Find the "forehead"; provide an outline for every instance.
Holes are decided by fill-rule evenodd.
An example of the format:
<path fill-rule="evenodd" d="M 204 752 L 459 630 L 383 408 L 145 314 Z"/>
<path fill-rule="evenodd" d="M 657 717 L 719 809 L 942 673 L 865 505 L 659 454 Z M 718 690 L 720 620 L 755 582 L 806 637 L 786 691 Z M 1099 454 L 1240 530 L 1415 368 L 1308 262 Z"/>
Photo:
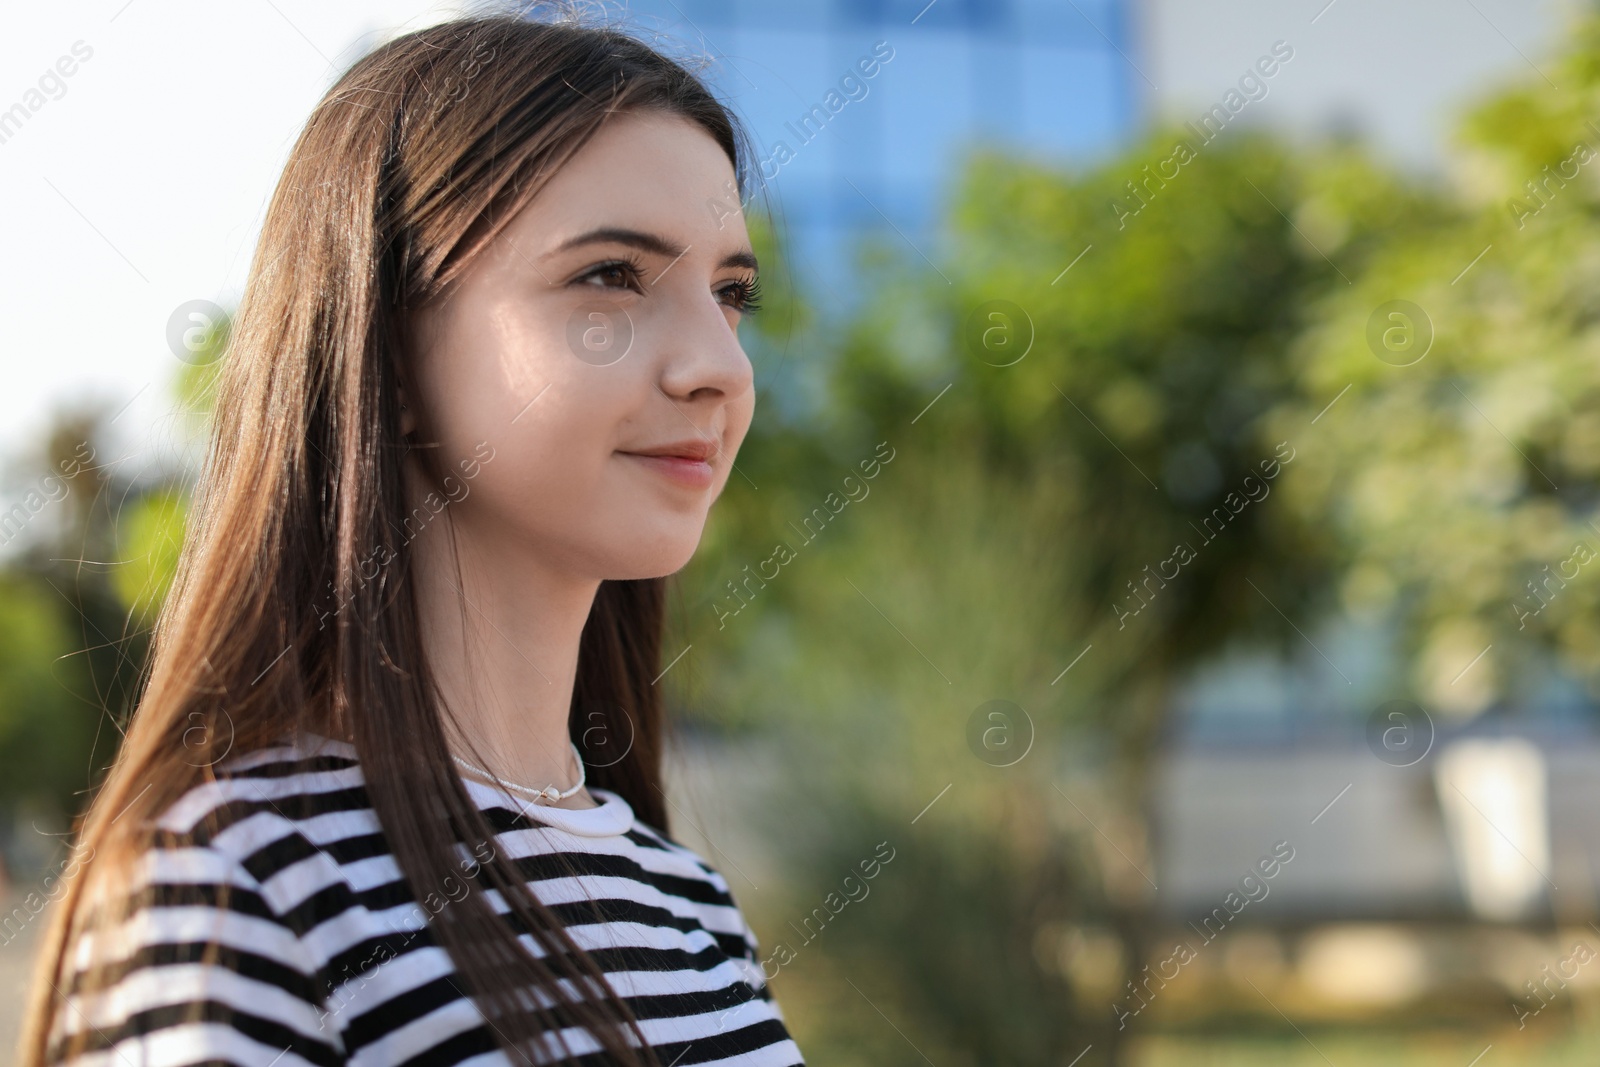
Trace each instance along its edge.
<path fill-rule="evenodd" d="M 611 116 L 596 134 L 553 176 L 512 224 L 515 228 L 538 232 L 540 242 L 549 248 L 578 233 L 604 226 L 626 227 L 658 233 L 717 253 L 748 243 L 730 159 L 708 130 L 679 116 L 653 110 Z"/>

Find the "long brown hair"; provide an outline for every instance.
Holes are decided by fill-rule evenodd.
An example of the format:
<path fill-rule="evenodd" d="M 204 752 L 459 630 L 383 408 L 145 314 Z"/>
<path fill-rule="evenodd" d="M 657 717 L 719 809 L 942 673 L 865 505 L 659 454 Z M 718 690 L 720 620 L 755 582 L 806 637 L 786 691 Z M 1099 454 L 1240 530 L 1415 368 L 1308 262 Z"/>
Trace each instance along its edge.
<path fill-rule="evenodd" d="M 408 543 L 398 392 L 403 314 L 440 297 L 471 260 L 613 113 L 655 108 L 696 122 L 723 146 L 744 188 L 751 153 L 736 121 L 689 68 L 615 28 L 493 13 L 447 22 L 399 37 L 358 60 L 324 96 L 295 144 L 268 210 L 219 376 L 208 460 L 197 488 L 176 578 L 157 622 L 145 687 L 113 766 L 75 828 L 77 851 L 90 859 L 56 907 L 36 970 L 21 1050 L 23 1067 L 44 1065 L 73 940 L 102 914 L 86 886 L 115 886 L 156 838 L 155 820 L 187 790 L 217 776 L 217 761 L 311 731 L 354 744 L 370 799 L 403 874 L 420 899 L 460 868 L 455 842 L 490 842 L 495 832 L 454 771 L 420 639 Z M 544 954 L 529 954 L 479 892 L 437 913 L 429 923 L 508 1055 L 543 1046 L 563 1027 L 584 1027 L 619 1064 L 655 1064 L 631 1011 L 504 856 L 494 851 L 479 880 L 499 890 Z M 662 715 L 655 680 L 659 666 L 666 589 L 660 579 L 602 582 L 582 634 L 570 729 L 575 742 L 598 729 L 621 759 L 591 760 L 590 782 L 621 794 L 645 823 L 668 829 L 660 776 Z M 436 485 L 450 461 L 419 454 Z M 537 1011 L 518 990 L 535 990 L 550 1007 Z M 92 969 L 78 992 L 100 987 L 105 976 Z"/>

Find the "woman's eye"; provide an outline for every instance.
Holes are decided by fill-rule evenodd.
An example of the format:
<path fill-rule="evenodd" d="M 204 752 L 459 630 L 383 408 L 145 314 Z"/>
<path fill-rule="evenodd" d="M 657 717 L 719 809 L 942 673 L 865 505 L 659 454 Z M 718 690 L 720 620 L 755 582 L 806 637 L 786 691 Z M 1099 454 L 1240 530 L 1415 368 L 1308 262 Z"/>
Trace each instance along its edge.
<path fill-rule="evenodd" d="M 632 265 L 624 263 L 610 263 L 599 266 L 582 277 L 581 282 L 605 288 L 641 288 L 638 284 L 638 272 Z"/>
<path fill-rule="evenodd" d="M 761 290 L 759 279 L 751 279 L 734 282 L 722 288 L 719 293 L 722 302 L 727 306 L 744 313 L 752 313 L 759 310 Z"/>

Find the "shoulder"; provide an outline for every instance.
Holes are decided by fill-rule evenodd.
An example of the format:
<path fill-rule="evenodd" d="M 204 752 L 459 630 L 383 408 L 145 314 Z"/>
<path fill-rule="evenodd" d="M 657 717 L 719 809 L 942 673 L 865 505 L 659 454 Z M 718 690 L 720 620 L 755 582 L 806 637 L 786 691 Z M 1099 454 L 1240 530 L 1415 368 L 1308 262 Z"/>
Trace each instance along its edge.
<path fill-rule="evenodd" d="M 737 960 L 757 961 L 760 950 L 758 939 L 740 906 L 732 886 L 721 870 L 693 848 L 648 823 L 636 820 L 627 836 L 642 867 L 650 872 L 650 879 L 666 894 L 675 897 L 694 912 L 707 931 L 713 935 L 727 955 Z M 747 974 L 753 985 L 762 985 L 759 977 Z M 736 878 L 743 878 L 736 866 L 729 864 Z"/>
<path fill-rule="evenodd" d="M 626 836 L 642 863 L 653 869 L 674 874 L 681 878 L 684 894 L 706 902 L 735 906 L 729 883 L 721 871 L 699 852 L 653 825 L 636 819 Z"/>
<path fill-rule="evenodd" d="M 133 881 L 160 900 L 173 897 L 172 885 L 207 879 L 240 887 L 255 898 L 248 905 L 295 930 L 312 925 L 302 906 L 313 883 L 324 880 L 305 863 L 313 857 L 329 860 L 320 866 L 335 869 L 321 842 L 377 830 L 352 748 L 299 740 L 227 757 L 212 768 L 212 778 L 191 787 L 156 817 L 151 847 L 143 853 Z"/>
<path fill-rule="evenodd" d="M 107 1064 L 175 1047 L 216 1062 L 255 1063 L 262 1034 L 282 1035 L 313 1062 L 333 1062 L 341 1050 L 338 1035 L 326 1028 L 326 980 L 305 939 L 306 913 L 295 906 L 299 890 L 284 872 L 307 846 L 298 821 L 274 809 L 271 783 L 308 787 L 300 776 L 327 773 L 307 767 L 291 769 L 307 755 L 287 747 L 256 752 L 218 765 L 216 780 L 193 786 L 156 818 L 151 845 L 136 855 L 124 878 L 104 890 L 114 908 L 76 938 L 67 957 L 64 994 L 69 1008 L 57 1017 L 48 1059 Z"/>
<path fill-rule="evenodd" d="M 157 819 L 158 829 L 174 835 L 205 835 L 208 827 L 219 837 L 237 823 L 263 810 L 275 811 L 285 819 L 296 820 L 313 814 L 318 801 L 326 804 L 349 798 L 350 791 L 363 788 L 361 771 L 352 745 L 327 739 L 303 738 L 227 757 L 214 765 L 211 778 L 190 788 Z"/>
<path fill-rule="evenodd" d="M 194 785 L 166 809 L 157 819 L 157 828 L 167 834 L 222 838 L 238 823 L 263 812 L 273 812 L 292 822 L 316 815 L 316 807 L 351 800 L 355 791 L 364 794 L 364 781 L 352 745 L 303 739 L 227 756 L 209 769 L 208 779 Z"/>

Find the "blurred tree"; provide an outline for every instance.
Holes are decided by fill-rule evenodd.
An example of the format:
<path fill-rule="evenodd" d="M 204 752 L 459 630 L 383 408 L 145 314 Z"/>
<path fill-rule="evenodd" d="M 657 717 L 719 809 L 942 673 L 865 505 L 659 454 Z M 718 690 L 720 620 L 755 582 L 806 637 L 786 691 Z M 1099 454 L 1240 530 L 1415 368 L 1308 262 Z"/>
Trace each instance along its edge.
<path fill-rule="evenodd" d="M 40 814 L 58 826 L 71 823 L 112 758 L 143 678 L 149 631 L 172 577 L 186 513 L 188 472 L 149 465 L 133 474 L 125 456 L 113 460 L 106 410 L 87 409 L 59 417 L 38 462 L 20 472 L 26 489 L 18 521 L 5 532 L 18 545 L 0 568 L 0 795 L 0 811 Z M 218 363 L 228 337 L 226 321 L 180 369 L 174 380 L 179 426 L 192 443 L 209 409 Z"/>
<path fill-rule="evenodd" d="M 1308 424 L 1287 428 L 1278 413 L 1328 401 L 1319 382 L 1303 383 L 1289 354 L 1296 338 L 1382 246 L 1452 218 L 1436 191 L 1405 186 L 1346 143 L 1300 151 L 1240 129 L 1198 146 L 1170 179 L 1149 178 L 1189 132 L 1162 128 L 1092 172 L 1062 173 L 995 154 L 974 159 L 953 205 L 947 251 L 931 273 L 915 255 L 878 248 L 868 258 L 875 289 L 839 335 L 812 334 L 796 350 L 838 349 L 823 375 L 823 405 L 805 424 L 757 425 L 739 463 L 753 484 L 733 480 L 714 520 L 718 547 L 687 570 L 687 636 L 701 655 L 684 677 L 694 705 L 737 710 L 733 721 L 782 720 L 810 802 L 783 808 L 799 871 L 821 871 L 789 904 L 804 911 L 851 851 L 871 848 L 851 826 L 899 826 L 910 859 L 882 876 L 884 903 L 854 919 L 850 953 L 871 959 L 938 1063 L 1063 1063 L 1094 1042 L 1088 1063 L 1117 1061 L 1120 1041 L 1110 1002 L 1079 1011 L 1053 931 L 1096 922 L 1120 931 L 1129 980 L 1143 963 L 1154 878 L 1142 807 L 1149 764 L 1176 681 L 1195 664 L 1240 636 L 1288 644 L 1301 640 L 1279 612 L 1306 619 L 1332 604 L 1326 569 L 1340 548 L 1324 530 L 1266 502 L 1323 444 Z M 1021 706 L 1010 721 L 1013 767 L 968 737 L 994 698 Z M 882 441 L 896 454 L 869 482 L 857 467 Z M 857 1063 L 912 1058 L 893 1035 Z M 863 1008 L 855 993 L 834 987 L 828 1013 Z M 773 572 L 776 542 L 794 555 Z"/>
<path fill-rule="evenodd" d="M 74 694 L 88 690 L 80 657 L 74 657 L 75 631 L 68 627 L 66 603 L 42 576 L 10 568 L 0 573 L 0 811 L 45 810 L 57 815 L 72 810 L 74 788 L 82 785 L 81 763 L 94 723 Z M 34 872 L 16 871 L 20 877 Z"/>
<path fill-rule="evenodd" d="M 122 613 L 104 578 L 116 548 L 106 523 L 106 489 L 113 475 L 104 455 L 103 411 L 85 410 L 59 418 L 38 462 L 24 472 L 25 481 L 39 485 L 48 501 L 17 534 L 20 546 L 0 570 L 0 582 L 8 588 L 4 618 L 6 654 L 0 662 L 0 802 L 7 810 L 43 813 L 47 822 L 64 824 L 83 804 L 83 795 L 96 777 L 92 770 L 114 754 L 116 732 L 104 718 L 125 705 L 140 663 L 138 641 L 124 632 Z"/>
<path fill-rule="evenodd" d="M 1294 348 L 1294 374 L 1306 383 L 1306 403 L 1288 405 L 1270 420 L 1282 434 L 1336 394 L 1343 398 L 1318 427 L 1328 439 L 1285 489 L 1286 512 L 1339 541 L 1341 603 L 1351 611 L 1396 620 L 1418 699 L 1435 713 L 1460 722 L 1498 705 L 1512 712 L 1538 698 L 1559 672 L 1600 698 L 1600 693 L 1600 335 L 1600 16 L 1590 13 L 1573 29 L 1569 52 L 1551 68 L 1554 84 L 1539 78 L 1485 101 L 1462 126 L 1464 152 L 1456 175 L 1462 209 L 1384 235 L 1354 285 L 1332 296 Z"/>

